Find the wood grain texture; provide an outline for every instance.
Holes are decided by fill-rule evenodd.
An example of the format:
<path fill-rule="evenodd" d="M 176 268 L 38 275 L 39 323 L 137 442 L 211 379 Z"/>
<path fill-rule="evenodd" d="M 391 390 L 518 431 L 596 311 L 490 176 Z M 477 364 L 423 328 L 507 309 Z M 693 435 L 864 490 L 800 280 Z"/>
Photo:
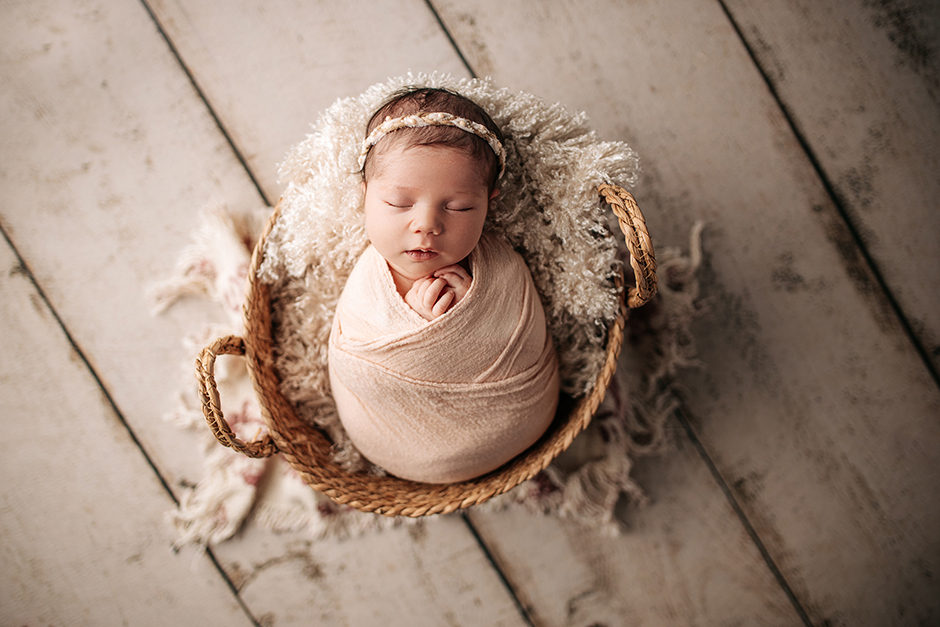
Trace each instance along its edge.
<path fill-rule="evenodd" d="M 480 533 L 490 543 L 497 562 L 505 569 L 537 625 L 755 625 L 800 625 L 804 624 L 774 578 L 689 441 L 677 438 L 678 448 L 661 457 L 642 459 L 633 474 L 649 493 L 651 504 L 643 508 L 621 506 L 617 513 L 625 528 L 619 537 L 608 537 L 573 522 L 515 510 L 498 513 L 471 512 Z"/>
<path fill-rule="evenodd" d="M 934 621 L 940 613 L 932 577 L 940 564 L 940 547 L 934 530 L 940 523 L 940 507 L 937 503 L 940 395 L 864 262 L 857 247 L 720 6 L 695 3 L 619 3 L 598 1 L 531 6 L 477 2 L 435 2 L 447 26 L 477 72 L 587 112 L 604 138 L 628 140 L 640 153 L 646 177 L 636 192 L 656 243 L 672 243 L 696 219 L 707 220 L 703 292 L 712 298 L 711 314 L 696 328 L 705 369 L 684 379 L 686 404 L 704 444 L 814 623 L 840 625 L 884 625 L 899 621 Z"/>
<path fill-rule="evenodd" d="M 445 72 L 464 76 L 467 71 L 424 2 L 419 0 L 370 2 L 367 10 L 348 3 L 297 0 L 214 2 L 182 2 L 178 0 L 149 0 L 154 13 L 248 165 L 270 203 L 276 203 L 281 189 L 276 180 L 276 167 L 294 144 L 303 140 L 319 113 L 339 98 L 357 95 L 370 85 L 411 72 Z"/>
<path fill-rule="evenodd" d="M 792 0 L 771 4 L 732 0 L 727 5 L 748 44 L 820 164 L 887 285 L 911 323 L 935 368 L 940 370 L 940 213 L 940 134 L 940 4 L 928 1 L 902 2 L 854 0 L 849 2 L 826 3 Z"/>
<path fill-rule="evenodd" d="M 4 479 L 0 497 L 0 615 L 5 625 L 59 624 L 96 626 L 109 624 L 158 625 L 175 624 L 252 625 L 229 588 L 206 556 L 194 561 L 192 549 L 174 555 L 162 514 L 173 502 L 71 345 L 5 240 L 0 243 L 0 413 L 5 434 L 0 445 L 0 473 Z"/>
<path fill-rule="evenodd" d="M 263 204 L 149 18 L 139 4 L 84 1 L 65 6 L 55 2 L 21 4 L 7 10 L 0 37 L 0 195 L 0 221 L 56 309 L 170 484 L 196 480 L 202 472 L 198 440 L 161 420 L 181 386 L 192 381 L 192 366 L 181 339 L 221 314 L 215 308 L 188 301 L 165 316 L 153 318 L 145 293 L 151 282 L 171 276 L 177 255 L 198 223 L 196 210 L 213 199 L 241 209 Z"/>
<path fill-rule="evenodd" d="M 278 625 L 392 625 L 396 626 L 489 625 L 504 627 L 522 627 L 526 624 L 514 604 L 508 600 L 495 571 L 486 562 L 477 543 L 456 514 L 338 541 L 313 542 L 302 532 L 273 536 L 269 531 L 250 527 L 241 542 L 228 542 L 216 548 L 226 570 L 235 574 L 242 598 L 252 608 L 265 608 L 259 619 L 270 617 Z"/>
<path fill-rule="evenodd" d="M 144 291 L 151 282 L 171 275 L 175 260 L 198 223 L 196 210 L 211 199 L 239 209 L 263 205 L 262 199 L 142 4 L 132 0 L 105 3 L 89 0 L 73 3 L 37 2 L 5 7 L 5 19 L 0 21 L 0 186 L 0 222 L 27 262 L 49 300 L 171 488 L 200 479 L 203 456 L 200 439 L 159 419 L 173 404 L 173 393 L 192 378 L 192 359 L 181 346 L 183 336 L 224 315 L 216 309 L 183 302 L 162 318 L 151 318 Z M 518 625 L 520 618 L 512 601 L 469 532 L 460 525 L 447 525 L 428 535 L 422 550 L 457 560 L 416 562 L 418 541 L 407 534 L 378 534 L 366 561 L 357 567 L 342 567 L 344 551 L 356 554 L 355 544 L 323 547 L 326 574 L 315 582 L 293 574 L 298 559 L 314 559 L 321 546 L 295 544 L 296 536 L 250 533 L 226 544 L 221 556 L 234 578 L 267 565 L 245 590 L 265 590 L 251 596 L 251 614 L 279 625 L 312 624 L 321 610 L 304 606 L 312 598 L 327 606 L 324 587 L 344 591 L 345 611 L 355 616 L 380 600 L 423 609 L 421 620 L 430 625 L 479 619 L 491 624 Z M 164 499 L 142 509 L 157 529 L 163 526 L 161 513 L 172 506 Z M 76 488 L 72 495 L 74 508 L 96 495 Z M 416 624 L 410 615 L 391 616 L 387 624 Z M 127 592 L 137 602 L 146 603 L 146 594 Z M 462 584 L 442 593 L 442 581 Z M 79 564 L 69 564 L 70 573 L 83 573 Z M 303 608 L 286 616 L 280 608 Z M 146 569 L 151 559 L 147 553 L 140 568 Z M 331 624 L 344 624 L 343 613 Z"/>

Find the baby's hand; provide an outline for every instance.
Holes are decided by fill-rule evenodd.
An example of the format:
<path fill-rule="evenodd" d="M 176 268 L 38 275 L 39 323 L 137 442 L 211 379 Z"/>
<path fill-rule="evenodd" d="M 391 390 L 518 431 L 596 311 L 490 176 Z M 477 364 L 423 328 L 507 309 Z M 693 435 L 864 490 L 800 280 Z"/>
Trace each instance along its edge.
<path fill-rule="evenodd" d="M 432 275 L 415 281 L 404 297 L 406 303 L 426 320 L 432 320 L 446 312 L 455 301 L 456 294 L 444 278 L 438 278 Z"/>
<path fill-rule="evenodd" d="M 411 288 L 405 295 L 405 302 L 427 320 L 432 320 L 448 311 L 450 307 L 456 304 L 466 295 L 472 281 L 470 276 L 460 265 L 452 265 L 439 270 L 432 275 L 415 281 Z"/>
<path fill-rule="evenodd" d="M 452 305 L 456 305 L 467 293 L 472 283 L 472 279 L 468 272 L 460 265 L 454 264 L 440 269 L 434 273 L 434 277 L 444 279 L 453 291 L 455 295 Z"/>

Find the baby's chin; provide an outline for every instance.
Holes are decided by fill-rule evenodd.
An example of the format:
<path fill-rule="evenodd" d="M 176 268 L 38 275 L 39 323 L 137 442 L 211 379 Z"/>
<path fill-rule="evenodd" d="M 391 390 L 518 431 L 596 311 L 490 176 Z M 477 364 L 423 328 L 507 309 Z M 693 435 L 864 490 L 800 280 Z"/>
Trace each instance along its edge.
<path fill-rule="evenodd" d="M 409 263 L 411 264 L 398 264 L 388 263 L 389 267 L 394 275 L 409 282 L 412 282 L 433 276 L 439 270 L 452 264 Z"/>

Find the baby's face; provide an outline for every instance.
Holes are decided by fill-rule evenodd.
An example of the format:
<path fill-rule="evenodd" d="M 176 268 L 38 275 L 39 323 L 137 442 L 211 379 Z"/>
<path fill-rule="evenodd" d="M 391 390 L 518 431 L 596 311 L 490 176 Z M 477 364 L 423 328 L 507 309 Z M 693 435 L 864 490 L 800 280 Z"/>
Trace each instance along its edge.
<path fill-rule="evenodd" d="M 372 244 L 388 263 L 393 273 L 411 282 L 464 259 L 475 247 L 481 235 L 490 200 L 498 194 L 498 190 L 490 193 L 474 160 L 459 149 L 436 146 L 416 146 L 394 149 L 382 155 L 382 166 L 365 187 L 365 226 Z"/>

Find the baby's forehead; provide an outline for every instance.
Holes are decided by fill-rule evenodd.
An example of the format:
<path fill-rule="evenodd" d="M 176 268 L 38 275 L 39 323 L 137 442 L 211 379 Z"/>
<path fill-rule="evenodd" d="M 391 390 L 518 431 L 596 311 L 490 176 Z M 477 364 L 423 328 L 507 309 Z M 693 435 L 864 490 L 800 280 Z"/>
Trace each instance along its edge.
<path fill-rule="evenodd" d="M 486 187 L 487 162 L 461 147 L 444 144 L 428 144 L 413 141 L 385 146 L 374 152 L 370 180 L 382 179 L 384 186 L 397 185 L 396 179 L 406 168 L 393 167 L 397 164 L 400 166 L 409 162 L 411 157 L 418 159 L 430 158 L 442 167 L 449 166 L 456 171 L 463 172 L 471 171 L 474 176 L 474 188 L 478 185 Z"/>

